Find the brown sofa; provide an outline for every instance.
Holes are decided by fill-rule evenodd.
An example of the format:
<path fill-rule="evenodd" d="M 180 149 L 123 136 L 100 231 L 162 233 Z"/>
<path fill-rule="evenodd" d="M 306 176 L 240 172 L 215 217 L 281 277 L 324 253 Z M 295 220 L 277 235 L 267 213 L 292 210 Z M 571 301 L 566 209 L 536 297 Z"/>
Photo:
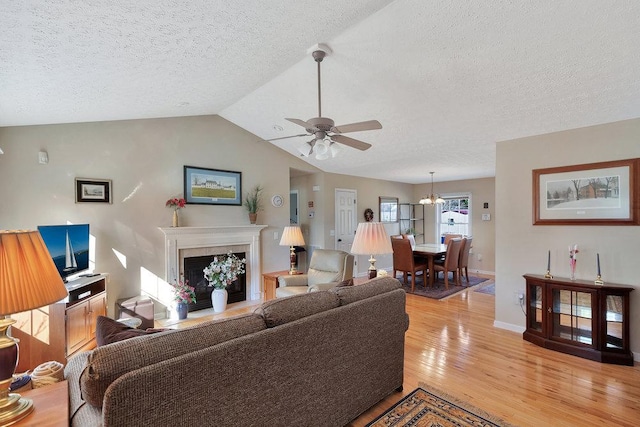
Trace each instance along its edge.
<path fill-rule="evenodd" d="M 202 323 L 190 328 L 148 335 L 106 345 L 70 358 L 64 376 L 69 380 L 71 426 L 209 426 L 342 426 L 403 385 L 404 334 L 408 327 L 408 317 L 405 312 L 405 294 L 396 278 L 378 278 L 361 285 L 343 287 L 268 301 L 251 314 Z"/>

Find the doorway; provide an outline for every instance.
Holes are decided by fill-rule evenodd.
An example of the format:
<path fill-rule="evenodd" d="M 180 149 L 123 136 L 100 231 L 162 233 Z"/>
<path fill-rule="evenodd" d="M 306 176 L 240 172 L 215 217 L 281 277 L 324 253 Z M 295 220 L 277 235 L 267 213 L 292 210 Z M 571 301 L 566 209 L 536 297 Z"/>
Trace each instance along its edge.
<path fill-rule="evenodd" d="M 350 252 L 357 226 L 356 216 L 357 206 L 357 194 L 356 190 L 350 189 L 335 189 L 335 249 Z M 354 261 L 354 276 L 357 272 L 357 262 Z"/>

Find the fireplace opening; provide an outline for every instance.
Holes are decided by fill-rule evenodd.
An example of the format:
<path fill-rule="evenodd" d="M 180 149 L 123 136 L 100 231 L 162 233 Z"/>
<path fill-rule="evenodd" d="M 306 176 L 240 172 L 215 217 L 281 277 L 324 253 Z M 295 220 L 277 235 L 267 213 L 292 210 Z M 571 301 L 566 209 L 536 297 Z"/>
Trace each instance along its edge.
<path fill-rule="evenodd" d="M 204 277 L 203 271 L 213 260 L 215 256 L 226 256 L 224 255 L 208 255 L 204 256 L 185 257 L 183 263 L 184 280 L 188 280 L 189 285 L 195 287 L 196 302 L 188 305 L 188 312 L 200 310 L 212 307 L 211 296 L 214 287 L 208 286 L 208 282 Z M 234 303 L 246 300 L 246 273 L 242 273 L 236 281 L 227 286 L 228 298 L 227 303 Z M 234 255 L 241 259 L 245 258 L 245 252 L 234 252 Z"/>

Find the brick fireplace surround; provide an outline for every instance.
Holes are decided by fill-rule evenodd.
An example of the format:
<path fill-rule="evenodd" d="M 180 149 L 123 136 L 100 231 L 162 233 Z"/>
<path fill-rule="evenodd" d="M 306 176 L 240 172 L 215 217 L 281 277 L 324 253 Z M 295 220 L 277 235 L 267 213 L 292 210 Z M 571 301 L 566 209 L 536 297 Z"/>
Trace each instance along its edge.
<path fill-rule="evenodd" d="M 170 283 L 183 272 L 183 257 L 196 256 L 203 254 L 224 254 L 230 249 L 235 251 L 240 250 L 246 253 L 246 269 L 247 299 L 252 300 L 259 300 L 262 296 L 260 279 L 261 263 L 260 231 L 268 225 L 247 225 L 242 226 L 190 227 L 164 227 L 160 228 L 165 237 L 165 280 Z"/>

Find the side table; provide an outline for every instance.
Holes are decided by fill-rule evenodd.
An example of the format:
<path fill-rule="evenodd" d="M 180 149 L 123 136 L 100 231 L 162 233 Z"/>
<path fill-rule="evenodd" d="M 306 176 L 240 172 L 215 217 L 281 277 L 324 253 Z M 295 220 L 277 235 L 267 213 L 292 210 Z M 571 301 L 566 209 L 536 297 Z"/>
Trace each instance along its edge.
<path fill-rule="evenodd" d="M 283 270 L 281 271 L 271 272 L 267 273 L 263 273 L 263 284 L 265 292 L 265 300 L 275 299 L 276 295 L 276 289 L 278 286 L 278 277 L 282 276 L 289 275 L 289 270 Z M 297 272 L 298 275 L 304 273 Z"/>
<path fill-rule="evenodd" d="M 33 402 L 33 409 L 32 413 L 11 426 L 13 427 L 59 427 L 63 426 L 68 427 L 69 423 L 69 399 L 68 384 L 66 380 L 46 386 L 25 391 L 19 392 L 22 397 L 31 399 Z"/>

